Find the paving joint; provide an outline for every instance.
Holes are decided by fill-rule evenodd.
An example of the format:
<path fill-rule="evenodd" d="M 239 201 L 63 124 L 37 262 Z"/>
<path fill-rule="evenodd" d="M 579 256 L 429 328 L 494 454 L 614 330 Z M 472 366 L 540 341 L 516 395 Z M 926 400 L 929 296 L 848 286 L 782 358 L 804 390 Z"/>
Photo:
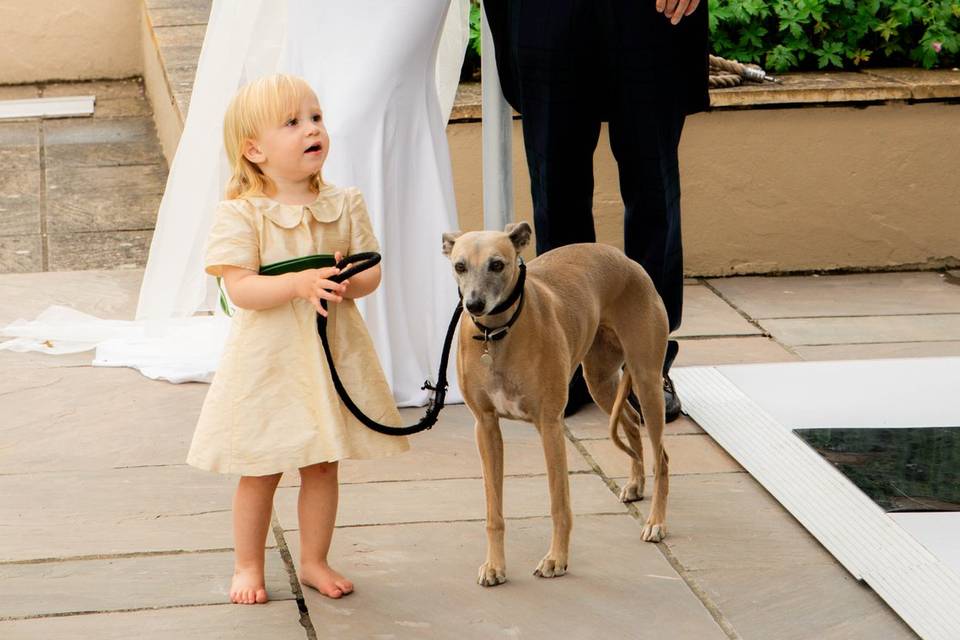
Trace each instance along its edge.
<path fill-rule="evenodd" d="M 667 544 L 662 542 L 655 545 L 658 550 L 702 604 L 713 619 L 730 640 L 742 640 L 741 636 L 723 614 L 719 607 L 682 564 Z M 567 439 L 571 441 L 586 461 L 614 495 L 619 496 L 620 486 L 608 476 L 581 443 L 573 435 L 564 423 L 564 429 Z M 636 520 L 642 522 L 645 518 L 635 503 L 622 503 L 627 512 Z"/>
<path fill-rule="evenodd" d="M 308 640 L 317 640 L 316 630 L 313 625 L 292 557 L 284 536 L 284 530 L 274 509 L 271 519 L 271 524 L 277 544 L 277 548 L 287 571 L 292 593 L 295 598 L 300 615 L 299 621 L 304 630 Z"/>
<path fill-rule="evenodd" d="M 44 118 L 39 118 L 38 123 L 38 130 L 39 184 L 40 231 L 41 249 L 41 267 L 44 272 L 49 271 L 49 254 L 47 217 L 48 211 L 47 188 L 46 148 Z M 37 93 L 43 98 L 43 88 L 41 87 Z"/>
<path fill-rule="evenodd" d="M 420 525 L 429 524 L 466 524 L 487 522 L 485 516 L 476 518 L 439 520 L 422 520 L 395 522 L 366 523 L 343 525 L 337 525 L 336 529 L 366 528 Z M 512 516 L 504 517 L 505 521 L 551 520 L 551 515 L 530 515 L 528 516 Z M 623 512 L 600 511 L 594 512 L 577 513 L 578 516 L 593 517 L 623 516 Z M 283 529 L 287 532 L 296 531 L 300 529 Z"/>
<path fill-rule="evenodd" d="M 145 607 L 79 611 L 63 612 L 53 612 L 45 614 L 36 614 L 25 616 L 18 616 L 0 617 L 0 622 L 31 620 L 49 618 L 59 618 L 89 615 L 127 613 L 176 609 L 201 607 L 224 606 L 225 603 L 218 602 L 216 603 L 194 603 Z"/>
<path fill-rule="evenodd" d="M 761 326 L 758 321 L 753 318 L 730 300 L 718 289 L 711 284 L 707 279 L 703 279 L 703 285 L 705 286 L 749 323 L 757 328 L 762 332 L 762 336 L 769 339 L 789 353 L 800 360 L 805 360 L 794 349 L 778 340 Z"/>
<path fill-rule="evenodd" d="M 477 475 L 473 476 L 460 476 L 436 478 L 412 478 L 406 479 L 402 478 L 362 481 L 358 481 L 340 482 L 340 486 L 352 485 L 350 486 L 373 484 L 393 484 L 423 482 L 440 482 L 458 480 L 482 480 L 482 476 Z M 542 473 L 525 473 L 505 474 L 504 478 L 526 479 L 531 478 L 539 478 L 546 477 L 546 472 Z M 593 473 L 593 470 L 570 470 L 567 475 L 585 475 Z M 300 485 L 286 485 L 279 487 L 289 489 Z M 690 434 L 693 435 L 704 435 L 702 434 Z"/>
<path fill-rule="evenodd" d="M 0 566 L 44 564 L 63 562 L 127 559 L 148 557 L 209 554 L 228 552 L 232 553 L 235 549 L 231 548 L 217 548 L 186 550 L 169 550 L 134 552 L 110 554 L 95 554 L 72 556 L 37 558 L 18 560 L 0 560 Z M 271 545 L 264 548 L 275 550 L 276 546 Z"/>

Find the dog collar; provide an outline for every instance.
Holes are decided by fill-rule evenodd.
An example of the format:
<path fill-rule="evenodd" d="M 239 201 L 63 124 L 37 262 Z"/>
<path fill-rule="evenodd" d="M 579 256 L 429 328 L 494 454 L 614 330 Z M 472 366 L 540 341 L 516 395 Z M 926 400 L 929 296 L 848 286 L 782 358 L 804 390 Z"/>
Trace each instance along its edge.
<path fill-rule="evenodd" d="M 523 296 L 525 280 L 525 263 L 520 258 L 518 281 L 510 295 L 489 313 L 493 315 L 504 312 L 519 300 L 517 307 L 509 320 L 503 325 L 494 328 L 488 327 L 477 320 L 472 314 L 468 314 L 475 326 L 483 333 L 472 338 L 485 342 L 501 340 L 507 335 L 507 331 L 516 321 L 523 307 Z"/>

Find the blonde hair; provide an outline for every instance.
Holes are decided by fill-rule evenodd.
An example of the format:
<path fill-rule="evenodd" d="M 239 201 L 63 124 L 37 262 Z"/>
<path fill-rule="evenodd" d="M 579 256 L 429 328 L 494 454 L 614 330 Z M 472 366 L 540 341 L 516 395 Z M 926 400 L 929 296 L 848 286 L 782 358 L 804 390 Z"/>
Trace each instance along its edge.
<path fill-rule="evenodd" d="M 241 88 L 231 101 L 225 114 L 223 134 L 226 153 L 232 169 L 232 174 L 226 189 L 226 199 L 233 199 L 264 195 L 274 185 L 258 166 L 243 155 L 243 148 L 246 141 L 256 138 L 267 127 L 280 125 L 298 110 L 304 98 L 316 96 L 305 80 L 294 75 L 276 74 L 255 80 Z M 319 171 L 313 177 L 311 186 L 318 191 L 323 182 Z"/>

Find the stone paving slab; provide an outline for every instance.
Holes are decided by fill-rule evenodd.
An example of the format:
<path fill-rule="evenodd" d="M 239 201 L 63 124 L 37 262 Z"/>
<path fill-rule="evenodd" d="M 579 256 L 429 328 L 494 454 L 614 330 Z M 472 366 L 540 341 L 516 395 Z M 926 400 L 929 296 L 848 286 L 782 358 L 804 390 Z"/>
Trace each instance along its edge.
<path fill-rule="evenodd" d="M 762 320 L 761 324 L 777 341 L 791 346 L 810 345 L 903 342 L 952 341 L 960 340 L 960 314 L 942 314 L 937 315 L 883 316 L 808 319 L 804 318 Z"/>
<path fill-rule="evenodd" d="M 867 586 L 858 583 L 839 566 L 827 572 L 816 566 L 782 567 L 774 563 L 763 569 L 729 568 L 715 571 L 691 573 L 692 578 L 706 587 L 706 591 L 743 638 L 763 640 L 769 638 L 780 640 L 914 640 L 919 637 Z"/>
<path fill-rule="evenodd" d="M 51 233 L 152 229 L 166 180 L 166 169 L 157 165 L 99 166 L 83 166 L 72 162 L 68 164 L 51 163 L 47 169 L 47 217 Z"/>
<path fill-rule="evenodd" d="M 0 174 L 0 236 L 39 234 L 41 229 L 41 208 L 39 196 L 41 179 L 40 170 L 39 128 L 36 122 L 10 122 L 0 125 L 0 163 L 5 168 Z M 5 250 L 0 255 L 0 268 L 11 259 Z"/>
<path fill-rule="evenodd" d="M 713 640 L 727 637 L 654 545 L 640 541 L 640 524 L 626 514 L 614 516 L 578 516 L 574 522 L 569 573 L 559 579 L 539 579 L 531 574 L 549 545 L 551 523 L 547 518 L 508 521 L 506 530 L 507 582 L 492 589 L 476 585 L 476 572 L 485 555 L 486 538 L 482 523 L 454 523 L 365 527 L 336 531 L 333 553 L 335 565 L 356 583 L 356 593 L 334 602 L 305 587 L 304 596 L 318 637 L 355 638 L 551 638 L 578 639 L 611 638 L 691 640 Z M 294 558 L 299 557 L 297 541 L 289 541 Z"/>
<path fill-rule="evenodd" d="M 152 110 L 144 92 L 142 81 L 138 79 L 104 81 L 52 83 L 43 85 L 43 97 L 86 95 L 95 95 L 95 102 L 93 120 L 120 117 L 144 117 L 152 121 Z M 50 119 L 49 123 L 58 122 Z"/>
<path fill-rule="evenodd" d="M 83 118 L 50 118 L 0 122 L 0 162 L 6 169 L 0 173 L 0 274 L 81 269 L 139 267 L 145 263 L 157 212 L 168 173 L 153 121 L 152 112 L 139 79 L 107 81 L 47 83 L 28 87 L 0 87 L 0 99 L 49 96 L 94 95 L 96 99 L 94 116 Z"/>
<path fill-rule="evenodd" d="M 410 437 L 411 450 L 403 454 L 376 460 L 345 460 L 341 462 L 339 476 L 342 484 L 407 480 L 434 480 L 460 478 L 481 478 L 482 470 L 475 439 L 472 415 L 464 404 L 445 406 L 438 424 L 428 431 Z M 533 475 L 546 473 L 543 451 L 538 433 L 533 425 L 503 419 L 501 426 L 504 443 L 506 475 Z M 570 471 L 590 471 L 590 467 L 571 443 L 566 442 L 567 458 Z M 406 409 L 401 412 L 406 423 L 414 423 L 423 413 L 423 409 Z M 299 484 L 299 476 L 289 473 L 284 475 L 280 486 L 294 486 Z"/>
<path fill-rule="evenodd" d="M 39 618 L 27 620 L 0 622 L 0 636 L 5 640 L 64 639 L 77 640 L 169 640 L 173 638 L 180 640 L 303 640 L 308 637 L 299 621 L 299 612 L 295 601 L 281 600 L 258 606 L 240 606 L 230 605 L 168 608 L 130 612 Z"/>
<path fill-rule="evenodd" d="M 581 410 L 573 416 L 565 420 L 568 429 L 572 436 L 578 440 L 609 440 L 609 418 L 597 405 L 591 404 Z M 678 419 L 666 425 L 664 435 L 697 434 L 705 433 L 699 426 L 685 415 L 681 415 Z M 642 430 L 645 434 L 645 427 L 641 426 Z"/>
<path fill-rule="evenodd" d="M 212 0 L 145 0 L 151 22 L 155 27 L 206 24 L 209 17 Z"/>
<path fill-rule="evenodd" d="M 664 445 L 669 457 L 669 470 L 671 478 L 687 475 L 723 473 L 743 473 L 743 468 L 706 434 L 702 435 L 689 434 L 664 437 Z M 631 459 L 609 440 L 584 441 L 582 444 L 608 477 L 626 477 L 630 474 Z M 653 476 L 652 447 L 648 438 L 643 436 L 644 471 L 647 476 Z M 646 494 L 651 496 L 652 484 L 648 483 Z"/>
<path fill-rule="evenodd" d="M 715 473 L 671 478 L 668 512 L 668 532 L 667 543 L 677 556 L 683 558 L 684 567 L 691 571 L 718 570 L 731 568 L 760 569 L 773 566 L 794 567 L 816 564 L 833 566 L 837 564 L 830 554 L 764 489 L 745 473 Z M 624 474 L 614 480 L 621 486 L 627 480 Z"/>
<path fill-rule="evenodd" d="M 712 598 L 743 639 L 800 639 L 828 638 L 873 640 L 879 638 L 894 640 L 917 637 L 868 586 L 856 582 L 838 562 L 763 488 L 746 473 L 707 474 L 672 477 L 667 517 L 668 535 L 664 543 L 682 563 L 692 581 Z M 650 506 L 648 501 L 635 503 L 642 513 Z M 615 481 L 621 486 L 626 480 L 618 477 Z"/>
<path fill-rule="evenodd" d="M 0 537 L 0 562 L 157 552 L 190 551 L 233 548 L 231 504 L 236 480 L 184 466 L 160 466 L 63 473 L 0 475 L 0 522 L 9 534 Z"/>
<path fill-rule="evenodd" d="M 888 68 L 886 69 L 871 69 L 866 73 L 876 77 L 903 83 L 910 87 L 912 98 L 918 100 L 952 98 L 960 97 L 960 73 L 957 69 L 947 70 L 933 70 L 910 68 Z"/>
<path fill-rule="evenodd" d="M 5 85 L 0 87 L 0 100 L 11 100 L 30 99 L 40 97 L 41 90 L 39 85 Z"/>
<path fill-rule="evenodd" d="M 712 279 L 708 282 L 734 305 L 754 319 L 805 317 L 905 315 L 909 314 L 960 313 L 960 287 L 949 285 L 939 272 L 905 272 L 816 276 L 744 277 Z"/>
<path fill-rule="evenodd" d="M 52 233 L 48 236 L 49 250 L 49 271 L 73 271 L 87 269 L 134 269 L 142 267 L 146 262 L 152 238 L 153 232 L 152 228 L 148 230 L 111 231 L 95 231 L 64 234 Z"/>
<path fill-rule="evenodd" d="M 0 327 L 18 319 L 31 320 L 55 302 L 101 318 L 130 320 L 134 318 L 140 284 L 143 274 L 143 269 L 96 271 L 97 270 L 50 273 L 8 274 L 0 275 Z"/>
<path fill-rule="evenodd" d="M 39 271 L 43 269 L 41 235 L 37 234 L 9 236 L 0 236 L 0 271 L 16 273 Z"/>
<path fill-rule="evenodd" d="M 739 335 L 761 335 L 762 331 L 742 317 L 738 312 L 707 287 L 700 285 L 685 285 L 684 290 L 684 302 L 683 321 L 680 328 L 672 335 L 678 338 L 694 336 Z"/>
<path fill-rule="evenodd" d="M 673 366 L 700 366 L 730 364 L 743 364 L 769 362 L 784 362 L 800 360 L 797 356 L 769 337 L 738 337 L 737 338 L 679 339 L 679 351 Z"/>
<path fill-rule="evenodd" d="M 161 178 L 166 179 L 166 171 L 162 168 L 165 162 L 157 142 L 157 134 L 152 120 L 147 117 L 135 118 L 118 118 L 90 119 L 80 121 L 59 120 L 45 123 L 44 130 L 45 151 L 47 166 L 52 169 L 61 167 L 135 165 L 141 164 L 160 168 Z M 85 192 L 97 187 L 100 183 L 86 184 Z"/>
<path fill-rule="evenodd" d="M 0 236 L 38 237 L 41 232 L 41 206 L 39 197 L 31 194 L 39 187 L 40 175 L 38 171 L 29 170 L 17 173 L 17 182 L 12 189 L 3 188 L 7 186 L 0 183 Z M 20 189 L 22 184 L 25 193 L 9 195 L 15 189 Z M 0 263 L 5 263 L 9 261 L 9 257 L 0 255 Z"/>
<path fill-rule="evenodd" d="M 129 369 L 76 367 L 34 368 L 23 366 L 16 369 L 16 374 L 0 378 L 0 415 L 6 416 L 0 429 L 0 474 L 82 471 L 93 471 L 121 467 L 183 465 L 201 404 L 209 386 L 201 384 L 174 385 L 150 380 Z M 0 364 L 29 355 L 1 352 Z M 42 354 L 28 354 L 54 362 L 61 358 Z M 90 353 L 77 355 L 90 359 Z"/>
<path fill-rule="evenodd" d="M 387 524 L 481 520 L 485 518 L 485 505 L 482 480 L 478 479 L 452 479 L 444 480 L 351 484 L 340 486 L 340 503 L 337 521 L 339 528 Z M 509 477 L 504 480 L 504 515 L 508 518 L 526 518 L 550 515 L 550 507 L 547 478 L 543 477 Z M 615 514 L 626 513 L 624 507 L 597 475 L 583 473 L 570 475 L 571 508 L 575 514 Z M 285 530 L 297 529 L 297 487 L 280 487 L 276 493 L 275 508 L 279 521 Z"/>
<path fill-rule="evenodd" d="M 0 619 L 94 612 L 123 611 L 191 605 L 220 604 L 229 602 L 229 585 L 233 570 L 233 556 L 231 552 L 147 556 L 24 564 L 0 564 Z M 287 600 L 294 599 L 287 570 L 277 549 L 266 551 L 265 579 L 269 597 L 273 600 Z"/>
<path fill-rule="evenodd" d="M 798 346 L 793 348 L 803 360 L 835 360 L 934 357 L 960 356 L 960 341 L 937 341 L 935 342 L 915 342 L 868 344 L 851 344 L 816 346 Z"/>

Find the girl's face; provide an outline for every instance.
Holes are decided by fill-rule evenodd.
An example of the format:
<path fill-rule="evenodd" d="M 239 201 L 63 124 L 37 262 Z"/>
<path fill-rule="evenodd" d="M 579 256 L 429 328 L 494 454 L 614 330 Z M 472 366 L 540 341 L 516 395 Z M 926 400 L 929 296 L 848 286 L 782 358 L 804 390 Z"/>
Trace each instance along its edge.
<path fill-rule="evenodd" d="M 329 138 L 323 122 L 321 109 L 315 96 L 311 95 L 304 98 L 295 112 L 288 114 L 286 120 L 279 125 L 266 127 L 255 140 L 248 141 L 244 149 L 244 155 L 258 166 L 276 185 L 303 182 L 319 172 L 328 154 Z"/>

